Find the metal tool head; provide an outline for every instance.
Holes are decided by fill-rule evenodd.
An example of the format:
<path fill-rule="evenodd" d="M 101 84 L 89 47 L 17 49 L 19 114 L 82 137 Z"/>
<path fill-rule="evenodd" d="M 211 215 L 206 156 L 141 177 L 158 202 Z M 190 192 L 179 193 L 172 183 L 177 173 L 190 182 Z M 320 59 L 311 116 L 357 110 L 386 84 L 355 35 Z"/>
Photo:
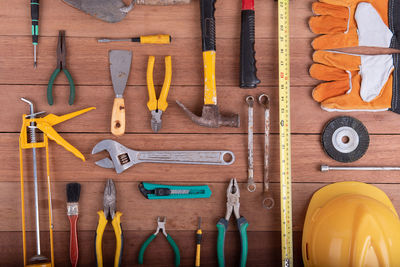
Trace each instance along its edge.
<path fill-rule="evenodd" d="M 109 56 L 110 70 L 112 82 L 115 94 L 117 98 L 122 98 L 127 82 L 129 75 L 131 66 L 132 58 L 132 51 L 128 50 L 109 50 Z"/>
<path fill-rule="evenodd" d="M 65 69 L 66 63 L 66 51 L 65 36 L 65 32 L 64 30 L 60 30 L 59 32 L 57 50 L 57 68 L 60 69 Z"/>
<path fill-rule="evenodd" d="M 116 208 L 116 189 L 114 183 L 112 179 L 108 179 L 106 183 L 105 189 L 104 191 L 103 204 L 104 208 L 103 210 L 106 218 L 109 219 L 109 218 L 113 219 L 115 214 Z"/>
<path fill-rule="evenodd" d="M 180 102 L 176 99 L 176 103 L 182 108 L 192 121 L 201 126 L 213 128 L 217 128 L 221 126 L 236 127 L 236 128 L 240 126 L 240 118 L 238 114 L 226 115 L 220 115 L 217 105 L 203 105 L 202 116 L 200 117 L 194 114 L 189 110 Z"/>
<path fill-rule="evenodd" d="M 232 178 L 227 189 L 227 209 L 225 218 L 228 222 L 233 210 L 236 219 L 240 219 L 239 207 L 240 209 L 240 203 L 239 201 L 240 197 L 240 193 L 236 178 Z"/>
<path fill-rule="evenodd" d="M 125 18 L 128 12 L 129 12 L 133 9 L 135 0 L 133 1 L 127 6 L 123 0 L 62 0 L 66 3 L 88 14 L 106 22 L 113 23 L 118 22 Z"/>
<path fill-rule="evenodd" d="M 245 100 L 246 100 L 246 103 L 250 106 L 248 107 L 253 107 L 254 102 L 255 100 L 253 96 L 247 96 Z"/>
<path fill-rule="evenodd" d="M 157 217 L 157 229 L 155 233 L 156 236 L 159 232 L 161 230 L 163 234 L 167 237 L 167 234 L 165 228 L 166 221 L 166 217 L 165 216 L 163 217 Z"/>
<path fill-rule="evenodd" d="M 97 165 L 104 168 L 114 168 L 117 173 L 120 173 L 127 169 L 136 163 L 135 158 L 135 151 L 130 149 L 115 141 L 107 139 L 108 140 L 103 140 L 96 144 L 92 150 L 92 154 L 96 154 L 102 151 L 106 150 L 109 154 L 110 158 L 105 158 L 94 163 Z"/>
<path fill-rule="evenodd" d="M 163 113 L 162 110 L 152 110 L 151 113 L 152 116 L 151 121 L 151 127 L 153 131 L 154 132 L 156 133 L 161 129 L 162 125 L 162 119 L 161 121 L 162 113 Z"/>
<path fill-rule="evenodd" d="M 270 108 L 269 97 L 269 96 L 265 94 L 261 94 L 258 98 L 258 100 L 259 104 L 263 105 L 265 109 L 269 109 Z"/>

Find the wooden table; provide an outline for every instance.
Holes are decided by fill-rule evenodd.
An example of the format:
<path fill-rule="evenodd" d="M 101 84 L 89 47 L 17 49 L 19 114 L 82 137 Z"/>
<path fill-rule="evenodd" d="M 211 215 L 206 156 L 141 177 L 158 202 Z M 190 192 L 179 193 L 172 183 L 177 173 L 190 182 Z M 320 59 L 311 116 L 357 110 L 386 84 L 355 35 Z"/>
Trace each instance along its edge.
<path fill-rule="evenodd" d="M 18 137 L 21 125 L 21 114 L 28 112 L 28 106 L 18 98 L 25 97 L 33 101 L 37 110 L 60 115 L 91 106 L 96 106 L 96 110 L 56 126 L 56 130 L 86 156 L 87 161 L 83 163 L 54 142 L 50 143 L 55 243 L 55 257 L 57 266 L 69 266 L 69 224 L 66 214 L 65 183 L 77 181 L 82 184 L 79 225 L 80 266 L 95 266 L 94 233 L 97 223 L 96 211 L 102 209 L 103 192 L 106 178 L 113 178 L 117 188 L 117 209 L 123 212 L 124 247 L 123 266 L 136 265 L 139 248 L 144 241 L 156 228 L 156 216 L 167 216 L 166 229 L 180 246 L 182 266 L 193 266 L 195 250 L 194 237 L 198 216 L 202 216 L 204 235 L 202 250 L 202 266 L 216 266 L 216 221 L 225 214 L 226 188 L 229 178 L 236 177 L 241 184 L 241 213 L 250 221 L 248 266 L 280 266 L 280 205 L 268 211 L 261 207 L 263 158 L 263 107 L 255 105 L 255 178 L 258 188 L 254 194 L 246 191 L 247 171 L 247 95 L 269 94 L 272 100 L 271 178 L 273 195 L 279 204 L 279 185 L 277 107 L 277 2 L 256 0 L 256 50 L 258 77 L 263 81 L 257 89 L 245 90 L 238 88 L 240 20 L 240 1 L 219 0 L 216 5 L 217 55 L 217 73 L 218 103 L 222 112 L 241 114 L 241 128 L 210 129 L 194 125 L 174 103 L 177 98 L 197 113 L 201 112 L 203 93 L 203 77 L 198 0 L 186 6 L 164 7 L 148 7 L 138 6 L 119 24 L 106 24 L 66 5 L 60 0 L 42 0 L 40 8 L 40 40 L 38 54 L 38 70 L 33 70 L 30 17 L 28 0 L 3 1 L 0 13 L 2 24 L 0 31 L 0 86 L 1 94 L 0 139 L 1 152 L 0 185 L 0 249 L 0 262 L 2 266 L 22 266 L 22 247 L 19 178 Z M 308 70 L 311 63 L 312 49 L 310 45 L 313 35 L 308 28 L 307 21 L 311 13 L 311 0 L 291 1 L 291 58 L 293 206 L 294 251 L 296 265 L 301 265 L 301 232 L 309 199 L 316 190 L 332 182 L 351 180 L 373 183 L 386 192 L 398 209 L 400 202 L 398 172 L 336 172 L 320 173 L 319 164 L 336 164 L 323 151 L 320 144 L 320 133 L 326 121 L 340 114 L 324 112 L 311 98 L 311 90 L 318 82 L 309 77 Z M 132 69 L 125 93 L 127 120 L 126 134 L 117 140 L 126 146 L 140 150 L 168 150 L 172 149 L 193 150 L 230 149 L 236 154 L 236 163 L 227 167 L 163 165 L 140 164 L 121 174 L 95 166 L 94 161 L 102 157 L 90 155 L 92 147 L 100 140 L 113 137 L 110 133 L 110 119 L 113 96 L 108 64 L 109 49 L 131 49 L 133 53 Z M 365 123 L 371 135 L 370 149 L 355 165 L 400 165 L 396 144 L 400 142 L 399 130 L 399 115 L 389 112 L 351 114 Z M 148 55 L 156 55 L 154 78 L 158 89 L 164 80 L 164 55 L 171 55 L 173 63 L 172 85 L 168 99 L 169 107 L 163 117 L 163 127 L 160 134 L 152 134 L 150 126 L 150 114 L 147 108 L 146 68 Z M 144 199 L 137 189 L 138 181 L 187 184 L 209 184 L 213 193 L 211 199 L 153 201 Z M 58 30 L 66 29 L 67 65 L 76 84 L 77 95 L 75 103 L 72 107 L 67 104 L 69 89 L 67 80 L 63 74 L 55 81 L 55 106 L 48 106 L 46 99 L 47 82 L 55 66 Z M 97 37 L 126 37 L 160 33 L 173 35 L 172 45 L 143 45 L 132 43 L 97 44 Z M 150 266 L 173 266 L 173 253 L 165 239 L 159 236 L 147 250 L 144 261 Z M 238 262 L 240 247 L 236 226 L 232 221 L 227 235 L 226 256 L 229 267 Z M 40 152 L 41 225 L 44 230 L 47 223 L 45 192 L 44 154 Z M 104 237 L 104 257 L 107 267 L 113 261 L 115 241 L 110 227 Z M 34 254 L 34 231 L 33 204 L 27 207 L 29 256 Z M 33 183 L 26 183 L 28 204 L 33 202 Z M 42 232 L 43 254 L 48 255 L 47 232 Z M 25 153 L 24 160 L 29 161 L 31 153 Z"/>

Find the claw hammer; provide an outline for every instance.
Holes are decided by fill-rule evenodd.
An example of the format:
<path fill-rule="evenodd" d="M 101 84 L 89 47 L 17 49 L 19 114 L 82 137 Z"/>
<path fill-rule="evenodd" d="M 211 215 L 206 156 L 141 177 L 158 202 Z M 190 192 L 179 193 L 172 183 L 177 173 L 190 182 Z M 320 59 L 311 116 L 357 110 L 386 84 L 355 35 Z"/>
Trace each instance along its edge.
<path fill-rule="evenodd" d="M 216 52 L 215 29 L 215 19 L 214 15 L 215 11 L 215 4 L 216 0 L 200 0 L 201 20 L 202 42 L 204 73 L 204 104 L 202 112 L 202 116 L 197 116 L 185 107 L 182 103 L 177 100 L 177 104 L 182 108 L 192 121 L 201 126 L 216 128 L 220 126 L 236 127 L 240 127 L 240 119 L 238 114 L 234 114 L 224 115 L 220 114 L 217 104 L 215 72 Z"/>

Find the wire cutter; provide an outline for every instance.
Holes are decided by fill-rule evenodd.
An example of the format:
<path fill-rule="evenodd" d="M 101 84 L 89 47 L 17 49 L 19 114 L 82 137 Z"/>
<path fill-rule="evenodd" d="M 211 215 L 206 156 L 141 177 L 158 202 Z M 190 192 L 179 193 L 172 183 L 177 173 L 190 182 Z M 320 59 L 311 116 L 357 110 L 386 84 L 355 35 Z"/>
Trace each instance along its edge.
<path fill-rule="evenodd" d="M 102 242 L 103 234 L 109 218 L 112 220 L 111 223 L 113 227 L 116 239 L 116 247 L 114 263 L 114 267 L 118 267 L 121 266 L 122 253 L 123 247 L 123 234 L 121 224 L 121 219 L 122 213 L 116 210 L 116 191 L 114 183 L 112 179 L 108 179 L 105 187 L 104 194 L 104 199 L 103 201 L 104 209 L 97 212 L 99 216 L 98 226 L 97 227 L 95 241 L 95 248 L 97 267 L 103 267 L 102 246 Z"/>
<path fill-rule="evenodd" d="M 158 216 L 157 221 L 158 226 L 156 232 L 149 237 L 143 244 L 140 249 L 139 256 L 138 260 L 139 264 L 143 264 L 143 259 L 145 251 L 149 244 L 155 239 L 157 235 L 160 231 L 161 230 L 164 235 L 171 246 L 172 247 L 175 254 L 175 266 L 179 266 L 180 264 L 180 254 L 179 249 L 175 242 L 170 235 L 166 233 L 165 227 L 166 221 L 166 217 L 165 217 L 161 220 Z"/>
<path fill-rule="evenodd" d="M 159 99 L 156 98 L 156 94 L 153 81 L 153 73 L 155 58 L 154 56 L 149 56 L 147 70 L 147 85 L 149 97 L 149 101 L 147 103 L 148 108 L 150 111 L 152 116 L 151 123 L 151 127 L 153 132 L 157 133 L 161 129 L 162 123 L 162 113 L 165 112 L 168 106 L 167 99 L 168 94 L 171 82 L 172 72 L 171 56 L 165 56 L 165 77 Z"/>
<path fill-rule="evenodd" d="M 240 266 L 245 267 L 246 265 L 248 250 L 247 228 L 249 224 L 246 219 L 242 216 L 240 216 L 239 210 L 240 204 L 239 200 L 240 196 L 239 186 L 238 188 L 237 180 L 234 178 L 230 180 L 230 182 L 227 191 L 227 208 L 225 218 L 220 219 L 217 224 L 218 233 L 217 244 L 217 251 L 218 261 L 219 267 L 225 266 L 224 250 L 224 246 L 225 236 L 227 230 L 230 217 L 233 211 L 236 218 L 238 230 L 239 230 L 241 241 L 241 249 Z"/>
<path fill-rule="evenodd" d="M 69 106 L 70 105 L 72 105 L 74 101 L 75 97 L 75 86 L 71 75 L 67 69 L 66 68 L 66 52 L 65 35 L 65 31 L 61 30 L 59 33 L 57 51 L 57 66 L 50 78 L 48 85 L 47 92 L 47 98 L 49 105 L 53 105 L 53 95 L 52 90 L 54 82 L 57 76 L 60 72 L 62 69 L 65 74 L 69 82 L 70 86 Z"/>

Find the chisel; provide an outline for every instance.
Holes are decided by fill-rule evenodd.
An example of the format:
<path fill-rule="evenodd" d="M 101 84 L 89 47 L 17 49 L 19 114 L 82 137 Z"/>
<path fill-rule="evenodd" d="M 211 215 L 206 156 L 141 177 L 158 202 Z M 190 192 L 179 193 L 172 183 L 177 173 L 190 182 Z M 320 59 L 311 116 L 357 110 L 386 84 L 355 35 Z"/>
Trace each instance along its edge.
<path fill-rule="evenodd" d="M 98 42 L 102 43 L 118 41 L 133 42 L 137 42 L 143 44 L 170 44 L 171 42 L 171 36 L 169 35 L 163 34 L 165 35 L 152 35 L 129 38 L 117 39 L 106 38 L 102 39 L 98 39 Z"/>
<path fill-rule="evenodd" d="M 256 88 L 260 81 L 256 75 L 257 70 L 256 68 L 255 51 L 254 47 L 255 43 L 255 21 L 254 0 L 242 0 L 241 21 L 240 51 L 240 85 L 239 83 L 240 88 Z"/>
<path fill-rule="evenodd" d="M 34 49 L 34 66 L 35 70 L 37 66 L 37 49 L 39 33 L 39 25 L 38 27 L 39 19 L 39 0 L 31 0 L 31 11 L 32 31 L 32 41 Z"/>

